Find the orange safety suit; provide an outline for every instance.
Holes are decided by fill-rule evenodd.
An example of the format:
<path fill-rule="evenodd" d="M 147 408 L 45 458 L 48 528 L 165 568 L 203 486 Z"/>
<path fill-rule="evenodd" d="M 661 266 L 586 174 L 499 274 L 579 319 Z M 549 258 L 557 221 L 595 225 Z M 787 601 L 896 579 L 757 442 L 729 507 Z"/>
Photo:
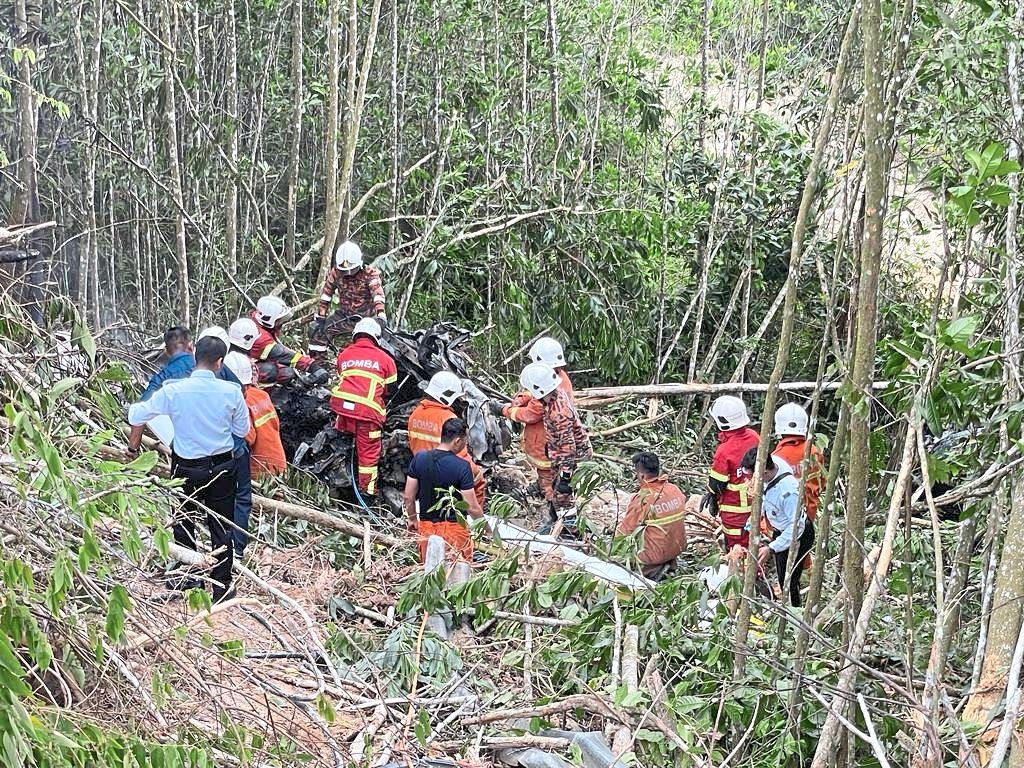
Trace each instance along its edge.
<path fill-rule="evenodd" d="M 397 368 L 394 360 L 369 337 L 361 335 L 338 354 L 337 363 L 340 379 L 330 398 L 330 408 L 337 416 L 336 429 L 354 435 L 358 467 L 358 484 L 361 491 L 371 495 L 376 494 L 378 466 L 381 450 L 382 427 L 386 413 L 384 398 L 387 386 L 397 381 Z"/>
<path fill-rule="evenodd" d="M 684 550 L 686 543 L 685 508 L 687 497 L 677 486 L 669 482 L 666 474 L 656 478 L 642 480 L 639 491 L 631 498 L 624 518 L 616 529 L 616 536 L 627 536 L 642 527 L 642 541 L 638 559 L 643 566 L 658 566 L 672 561 Z M 655 569 L 644 567 L 645 573 Z"/>
<path fill-rule="evenodd" d="M 268 393 L 253 386 L 245 386 L 244 395 L 251 419 L 251 427 L 246 439 L 250 447 L 250 457 L 251 475 L 254 479 L 268 475 L 278 475 L 284 473 L 287 463 L 280 435 L 280 420 Z"/>
<path fill-rule="evenodd" d="M 547 501 L 554 501 L 553 480 L 550 461 L 547 456 L 545 431 L 543 423 L 544 404 L 524 391 L 517 394 L 512 400 L 511 404 L 503 408 L 503 415 L 511 420 L 524 424 L 522 439 L 522 449 L 528 460 L 537 470 L 538 484 Z M 568 394 L 574 403 L 574 390 L 570 379 L 563 369 L 555 369 L 561 381 L 559 387 Z"/>
<path fill-rule="evenodd" d="M 592 457 L 593 452 L 588 433 L 579 416 L 572 398 L 566 391 L 559 387 L 554 391 L 552 396 L 543 403 L 544 407 L 543 423 L 544 425 L 547 457 L 550 462 L 550 478 L 555 481 L 560 473 L 571 473 L 575 471 L 578 462 Z M 571 507 L 574 503 L 572 494 L 561 494 L 553 490 L 555 507 Z"/>
<path fill-rule="evenodd" d="M 749 518 L 751 504 L 748 496 L 747 475 L 740 467 L 743 456 L 750 448 L 758 445 L 760 437 L 758 432 L 748 427 L 741 428 L 718 433 L 719 442 L 709 472 L 709 478 L 725 484 L 725 489 L 718 493 L 718 508 L 725 534 L 726 549 L 730 549 L 736 544 L 747 547 L 749 539 L 749 532 L 746 528 Z"/>
<path fill-rule="evenodd" d="M 410 451 L 414 456 L 421 451 L 439 448 L 443 424 L 449 419 L 456 418 L 456 414 L 450 408 L 431 398 L 425 396 L 410 415 L 408 423 L 408 435 Z M 482 471 L 476 464 L 466 448 L 458 456 L 468 462 L 474 479 L 474 492 L 482 509 L 486 499 L 486 481 Z"/>
<path fill-rule="evenodd" d="M 826 476 L 823 453 L 816 445 L 811 444 L 810 451 L 806 466 L 804 463 L 805 446 L 807 441 L 805 437 L 794 435 L 782 437 L 772 453 L 787 462 L 792 469 L 793 476 L 799 480 L 803 474 L 804 466 L 808 467 L 805 483 L 805 507 L 808 519 L 812 521 L 816 518 L 821 493 L 825 486 Z"/>

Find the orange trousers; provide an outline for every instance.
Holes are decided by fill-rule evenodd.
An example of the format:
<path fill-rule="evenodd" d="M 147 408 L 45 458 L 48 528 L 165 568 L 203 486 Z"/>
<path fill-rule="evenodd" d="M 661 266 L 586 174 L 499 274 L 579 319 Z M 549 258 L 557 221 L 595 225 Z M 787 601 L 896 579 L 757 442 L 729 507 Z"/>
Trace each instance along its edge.
<path fill-rule="evenodd" d="M 455 560 L 462 559 L 472 563 L 473 553 L 472 537 L 467 527 L 457 522 L 438 522 L 419 520 L 417 528 L 419 552 L 420 552 L 421 562 L 425 562 L 428 538 L 432 535 L 438 535 L 446 541 L 446 554 L 449 560 Z"/>
<path fill-rule="evenodd" d="M 370 422 L 353 418 L 349 416 L 337 415 L 336 427 L 339 431 L 352 434 L 354 439 L 358 468 L 358 485 L 361 492 L 371 495 L 375 495 L 377 491 L 378 463 L 381 455 L 381 441 L 382 435 L 381 426 Z"/>

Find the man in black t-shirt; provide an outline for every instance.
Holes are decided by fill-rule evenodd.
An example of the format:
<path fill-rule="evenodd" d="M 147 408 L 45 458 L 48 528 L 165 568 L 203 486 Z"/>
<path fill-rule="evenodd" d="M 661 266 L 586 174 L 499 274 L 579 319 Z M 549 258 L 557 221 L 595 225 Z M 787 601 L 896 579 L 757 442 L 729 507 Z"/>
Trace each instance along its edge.
<path fill-rule="evenodd" d="M 421 560 L 425 560 L 427 541 L 430 535 L 442 536 L 450 550 L 467 560 L 472 560 L 472 540 L 468 529 L 456 506 L 459 495 L 468 507 L 469 517 L 483 518 L 483 511 L 475 495 L 473 475 L 469 463 L 457 455 L 465 448 L 468 440 L 466 423 L 460 418 L 451 418 L 443 423 L 439 448 L 419 452 L 413 458 L 408 469 L 404 496 L 409 529 L 418 534 Z"/>

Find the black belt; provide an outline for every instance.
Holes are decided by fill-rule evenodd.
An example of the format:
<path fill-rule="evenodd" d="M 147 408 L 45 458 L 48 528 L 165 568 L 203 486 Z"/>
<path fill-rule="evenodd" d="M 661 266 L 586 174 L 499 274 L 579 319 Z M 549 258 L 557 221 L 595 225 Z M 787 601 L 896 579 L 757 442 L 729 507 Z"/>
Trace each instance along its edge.
<path fill-rule="evenodd" d="M 232 461 L 234 457 L 232 450 L 214 455 L 190 459 L 172 455 L 173 463 L 185 467 L 201 467 L 220 464 Z"/>

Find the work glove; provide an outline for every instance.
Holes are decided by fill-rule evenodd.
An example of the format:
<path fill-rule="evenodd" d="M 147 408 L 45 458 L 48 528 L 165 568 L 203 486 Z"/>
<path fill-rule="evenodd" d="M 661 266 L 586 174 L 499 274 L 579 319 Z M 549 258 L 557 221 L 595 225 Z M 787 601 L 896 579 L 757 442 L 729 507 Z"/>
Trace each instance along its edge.
<path fill-rule="evenodd" d="M 553 486 L 555 492 L 562 495 L 567 495 L 572 493 L 571 478 L 571 473 L 567 470 L 562 470 L 559 474 Z"/>
<path fill-rule="evenodd" d="M 386 325 L 388 320 L 385 312 L 378 312 L 376 315 L 377 320 L 383 325 Z"/>
<path fill-rule="evenodd" d="M 310 323 L 307 329 L 309 337 L 324 335 L 326 324 L 326 317 L 315 317 Z"/>
<path fill-rule="evenodd" d="M 493 400 L 489 400 L 488 403 L 488 408 L 492 414 L 499 417 L 504 416 L 503 410 L 506 404 Z"/>
<path fill-rule="evenodd" d="M 709 492 L 702 497 L 701 503 L 699 508 L 700 512 L 707 514 L 714 517 L 717 517 L 719 513 L 718 506 L 718 498 L 716 493 Z"/>

